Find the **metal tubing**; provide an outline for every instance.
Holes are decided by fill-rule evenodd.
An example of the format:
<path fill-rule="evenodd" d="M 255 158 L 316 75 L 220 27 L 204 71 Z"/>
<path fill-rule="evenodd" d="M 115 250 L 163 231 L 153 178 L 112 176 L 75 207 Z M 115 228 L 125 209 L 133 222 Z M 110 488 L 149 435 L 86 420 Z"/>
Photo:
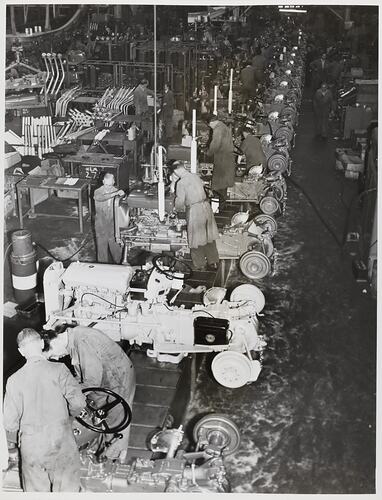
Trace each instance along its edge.
<path fill-rule="evenodd" d="M 51 71 L 52 75 L 51 80 L 49 82 L 47 89 L 47 94 L 51 93 L 50 92 L 51 85 L 54 79 L 54 70 L 51 59 L 52 56 L 49 52 L 47 55 L 47 59 L 49 63 L 50 68 L 51 66 Z"/>
<path fill-rule="evenodd" d="M 62 58 L 62 54 L 58 54 L 58 58 L 59 60 L 62 73 L 62 77 L 59 83 L 56 93 L 58 94 L 59 90 L 60 90 L 65 78 L 65 73 L 64 66 Z"/>
<path fill-rule="evenodd" d="M 56 54 L 54 54 L 54 61 L 56 69 L 57 75 L 53 86 L 52 93 L 52 94 L 56 95 L 57 94 L 57 90 L 56 89 L 58 84 L 59 78 L 59 69 L 58 65 L 57 58 Z"/>

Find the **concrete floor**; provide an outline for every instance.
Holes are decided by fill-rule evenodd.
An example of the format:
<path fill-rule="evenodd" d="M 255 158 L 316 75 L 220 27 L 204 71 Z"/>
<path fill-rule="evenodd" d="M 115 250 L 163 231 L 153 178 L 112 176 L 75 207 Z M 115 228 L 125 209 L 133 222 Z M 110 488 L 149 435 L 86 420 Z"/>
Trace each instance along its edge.
<path fill-rule="evenodd" d="M 314 494 L 350 494 L 371 493 L 375 491 L 375 479 L 376 303 L 369 293 L 362 292 L 369 286 L 357 283 L 352 274 L 350 257 L 345 253 L 342 257 L 339 246 L 322 224 L 302 193 L 289 183 L 288 204 L 285 216 L 279 219 L 279 230 L 274 241 L 279 255 L 277 274 L 258 284 L 266 296 L 265 316 L 261 320 L 261 334 L 265 334 L 268 344 L 264 359 L 264 368 L 257 382 L 239 389 L 227 389 L 218 385 L 208 376 L 209 364 L 207 359 L 199 373 L 196 394 L 189 410 L 189 417 L 212 411 L 231 415 L 241 431 L 242 439 L 240 450 L 227 460 L 233 492 Z M 347 212 L 338 195 L 342 192 L 346 202 L 357 192 L 356 182 L 344 178 L 334 170 L 334 149 L 340 145 L 331 138 L 326 144 L 314 138 L 314 122 L 310 102 L 303 101 L 293 158 L 293 177 L 311 197 L 323 217 L 341 240 Z M 243 277 L 236 271 L 229 280 L 230 287 L 243 283 Z"/>
<path fill-rule="evenodd" d="M 196 394 L 188 410 L 189 419 L 211 411 L 230 414 L 241 430 L 242 444 L 238 452 L 227 460 L 234 492 L 279 493 L 373 493 L 375 460 L 375 393 L 376 305 L 369 293 L 364 294 L 352 275 L 350 259 L 340 249 L 318 218 L 302 193 L 290 184 L 287 212 L 279 221 L 279 229 L 275 242 L 279 255 L 276 275 L 259 283 L 266 296 L 265 316 L 261 320 L 261 333 L 267 336 L 268 346 L 264 359 L 265 366 L 257 383 L 232 391 L 217 385 L 208 372 L 210 363 L 204 360 L 198 377 Z M 314 139 L 313 117 L 310 102 L 304 102 L 294 152 L 293 178 L 303 186 L 340 239 L 344 230 L 346 211 L 338 193 L 349 201 L 356 191 L 356 185 L 334 171 L 334 150 L 339 144 L 332 140 L 322 143 Z M 60 258 L 66 258 L 77 250 L 85 235 L 79 234 L 76 222 L 63 219 L 36 219 L 25 222 L 35 238 Z M 5 320 L 4 341 L 4 367 L 6 373 L 17 361 L 14 336 L 24 325 L 18 320 Z M 7 263 L 4 270 L 5 300 L 13 300 Z M 93 241 L 78 256 L 79 260 L 95 260 Z M 239 272 L 233 272 L 229 282 L 230 288 L 245 281 Z M 18 228 L 17 218 L 12 218 L 7 223 L 7 232 Z M 64 210 L 75 210 L 68 201 Z M 41 260 L 42 268 L 49 262 Z M 87 222 L 85 233 L 91 228 Z"/>

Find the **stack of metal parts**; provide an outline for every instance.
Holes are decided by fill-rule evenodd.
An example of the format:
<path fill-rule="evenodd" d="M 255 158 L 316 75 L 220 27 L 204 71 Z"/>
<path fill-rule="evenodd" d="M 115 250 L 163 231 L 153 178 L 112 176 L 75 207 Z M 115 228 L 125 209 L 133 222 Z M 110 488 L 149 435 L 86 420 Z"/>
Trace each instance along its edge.
<path fill-rule="evenodd" d="M 52 146 L 56 139 L 56 135 L 54 127 L 52 125 L 52 120 L 50 116 L 30 117 L 22 117 L 22 136 L 24 147 L 24 155 L 36 155 L 42 158 L 43 154 L 53 151 Z"/>
<path fill-rule="evenodd" d="M 94 118 L 92 113 L 87 110 L 84 114 L 77 109 L 73 109 L 68 111 L 69 119 L 62 122 L 56 122 L 55 126 L 59 127 L 53 146 L 56 146 L 76 139 L 78 136 L 94 130 Z"/>
<path fill-rule="evenodd" d="M 123 87 L 117 88 L 109 86 L 94 107 L 94 117 L 100 119 L 108 121 L 121 114 L 127 114 L 129 106 L 133 105 L 133 95 L 134 87 Z"/>

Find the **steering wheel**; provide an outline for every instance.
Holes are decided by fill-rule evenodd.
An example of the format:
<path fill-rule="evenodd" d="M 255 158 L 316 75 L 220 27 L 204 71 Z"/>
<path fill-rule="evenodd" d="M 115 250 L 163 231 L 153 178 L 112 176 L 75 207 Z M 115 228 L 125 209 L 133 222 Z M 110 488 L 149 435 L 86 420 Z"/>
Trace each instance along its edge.
<path fill-rule="evenodd" d="M 112 402 L 107 402 L 99 408 L 93 408 L 88 402 L 87 406 L 90 411 L 85 417 L 80 416 L 76 417 L 76 420 L 85 427 L 100 434 L 112 434 L 120 432 L 130 425 L 132 418 L 132 414 L 130 406 L 122 397 L 110 389 L 97 387 L 92 387 L 81 390 L 85 394 L 91 392 L 96 392 L 106 394 L 115 398 Z M 106 419 L 110 410 L 119 404 L 121 404 L 123 408 L 123 415 L 120 422 L 111 427 L 109 425 Z M 87 417 L 87 420 L 83 419 Z"/>
<path fill-rule="evenodd" d="M 188 279 L 192 274 L 192 269 L 190 265 L 174 256 L 166 255 L 156 255 L 152 260 L 153 265 L 156 270 L 170 279 L 174 279 L 174 274 L 178 272 L 184 274 L 184 279 Z M 177 265 L 180 269 L 176 269 Z M 184 270 L 181 269 L 182 265 Z M 165 269 L 166 266 L 169 269 Z"/>

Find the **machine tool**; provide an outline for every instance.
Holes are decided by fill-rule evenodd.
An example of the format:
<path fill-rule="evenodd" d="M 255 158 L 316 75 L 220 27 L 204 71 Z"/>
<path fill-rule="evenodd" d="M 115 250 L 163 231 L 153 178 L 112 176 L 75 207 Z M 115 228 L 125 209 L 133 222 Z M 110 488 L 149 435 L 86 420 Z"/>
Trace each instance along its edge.
<path fill-rule="evenodd" d="M 137 269 L 127 266 L 73 262 L 65 270 L 61 262 L 54 262 L 46 270 L 44 276 L 44 287 L 46 318 L 47 323 L 44 328 L 49 329 L 62 322 L 96 326 L 111 338 L 117 341 L 124 339 L 133 344 L 147 347 L 147 355 L 162 361 L 178 363 L 187 355 L 193 353 L 220 353 L 220 363 L 213 371 L 214 378 L 225 387 L 239 387 L 257 379 L 261 370 L 261 354 L 266 344 L 264 338 L 258 334 L 258 321 L 257 317 L 264 305 L 262 292 L 254 287 L 259 292 L 254 300 L 252 296 L 238 300 L 218 300 L 207 305 L 197 305 L 190 309 L 174 306 L 168 296 L 171 290 L 176 293 L 182 289 L 184 279 L 190 271 L 184 263 L 175 258 L 158 255 L 146 269 Z M 235 353 L 233 362 L 231 352 Z"/>

